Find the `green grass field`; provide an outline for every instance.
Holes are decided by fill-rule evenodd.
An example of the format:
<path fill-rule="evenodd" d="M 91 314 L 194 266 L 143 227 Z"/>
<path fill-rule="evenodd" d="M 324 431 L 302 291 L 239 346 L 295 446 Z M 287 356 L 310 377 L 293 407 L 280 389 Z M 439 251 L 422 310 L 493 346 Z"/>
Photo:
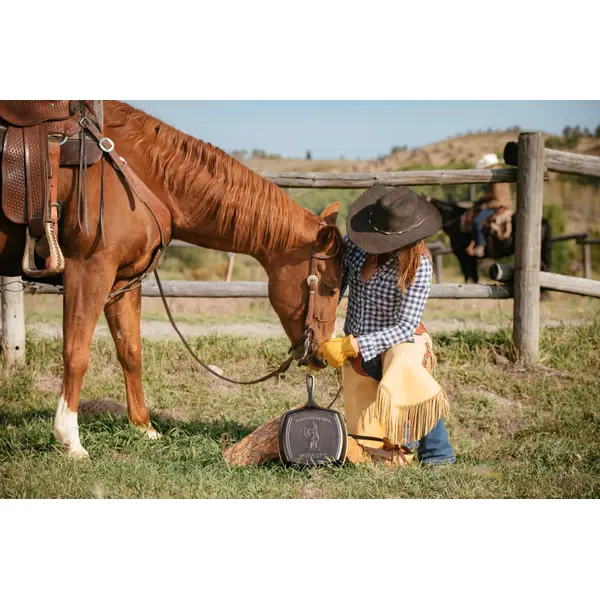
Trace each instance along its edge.
<path fill-rule="evenodd" d="M 433 498 L 596 498 L 600 496 L 600 402 L 598 396 L 600 380 L 600 320 L 584 326 L 545 329 L 542 336 L 542 368 L 529 372 L 506 362 L 513 352 L 509 332 L 459 332 L 435 336 L 439 361 L 437 376 L 449 394 L 453 409 L 447 423 L 458 460 L 456 465 L 425 469 L 415 464 L 402 469 L 349 464 L 343 467 L 300 471 L 282 468 L 277 462 L 260 467 L 232 468 L 225 463 L 221 451 L 262 423 L 305 400 L 304 371 L 293 367 L 283 381 L 241 388 L 211 379 L 196 368 L 180 343 L 144 341 L 144 383 L 153 421 L 164 437 L 151 442 L 130 427 L 124 414 L 125 398 L 122 377 L 110 340 L 100 339 L 94 342 L 92 359 L 84 386 L 80 419 L 81 438 L 92 460 L 74 461 L 61 453 L 52 438 L 52 420 L 60 387 L 61 341 L 28 337 L 28 367 L 0 380 L 0 498 Z M 220 336 L 195 340 L 196 347 L 210 361 L 237 377 L 250 377 L 274 367 L 286 352 L 285 339 L 253 340 Z M 330 371 L 318 375 L 317 399 L 323 402 L 337 391 L 334 374 Z"/>

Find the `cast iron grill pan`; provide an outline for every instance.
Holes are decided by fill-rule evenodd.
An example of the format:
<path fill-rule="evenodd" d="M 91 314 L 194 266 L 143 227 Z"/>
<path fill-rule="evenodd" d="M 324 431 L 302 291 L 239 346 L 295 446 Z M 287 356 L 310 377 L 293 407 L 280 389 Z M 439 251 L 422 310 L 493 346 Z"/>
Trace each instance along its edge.
<path fill-rule="evenodd" d="M 319 466 L 325 464 L 342 465 L 346 459 L 347 443 L 347 434 L 345 424 L 341 415 L 337 411 L 319 407 L 314 400 L 314 376 L 308 374 L 306 381 L 308 392 L 308 402 L 304 407 L 286 412 L 280 421 L 279 434 L 279 454 L 282 461 L 286 466 Z"/>

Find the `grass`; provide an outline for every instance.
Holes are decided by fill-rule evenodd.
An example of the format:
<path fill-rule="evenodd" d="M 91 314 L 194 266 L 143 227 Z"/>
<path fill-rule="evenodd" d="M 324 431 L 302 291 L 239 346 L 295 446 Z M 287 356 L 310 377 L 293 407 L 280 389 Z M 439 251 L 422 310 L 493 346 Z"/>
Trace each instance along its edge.
<path fill-rule="evenodd" d="M 28 367 L 0 380 L 0 496 L 6 498 L 188 498 L 597 498 L 600 494 L 600 406 L 598 398 L 600 363 L 600 321 L 583 326 L 548 329 L 542 333 L 542 368 L 530 372 L 505 362 L 502 357 L 513 357 L 509 332 L 459 332 L 435 336 L 440 364 L 436 375 L 451 397 L 453 409 L 447 423 L 458 460 L 455 465 L 426 470 L 416 465 L 403 469 L 350 465 L 301 472 L 283 468 L 276 462 L 262 467 L 232 468 L 224 462 L 221 451 L 270 418 L 305 400 L 304 371 L 295 367 L 280 382 L 243 387 L 220 383 L 199 371 L 179 343 L 144 341 L 144 384 L 153 421 L 164 437 L 150 442 L 129 426 L 124 412 L 124 385 L 110 340 L 95 340 L 82 398 L 80 425 L 82 442 L 93 457 L 88 461 L 73 461 L 60 452 L 52 438 L 52 420 L 60 384 L 61 362 L 60 341 L 28 337 Z M 210 362 L 239 377 L 249 377 L 273 368 L 287 351 L 284 339 L 255 340 L 229 337 L 194 339 L 194 345 Z M 334 374 L 329 371 L 318 375 L 317 398 L 322 404 L 337 391 Z"/>

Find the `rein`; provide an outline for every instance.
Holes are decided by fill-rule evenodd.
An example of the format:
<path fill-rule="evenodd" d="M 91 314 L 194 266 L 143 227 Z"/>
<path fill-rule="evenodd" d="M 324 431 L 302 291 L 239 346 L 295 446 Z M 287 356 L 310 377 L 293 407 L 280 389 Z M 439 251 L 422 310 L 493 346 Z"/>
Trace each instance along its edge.
<path fill-rule="evenodd" d="M 294 360 L 292 356 L 287 359 L 274 371 L 256 380 L 244 381 L 235 380 L 222 375 L 213 370 L 205 362 L 201 360 L 191 347 L 177 326 L 174 320 L 166 299 L 157 270 L 155 270 L 154 274 L 165 310 L 171 324 L 186 348 L 194 360 L 210 373 L 218 378 L 231 383 L 242 385 L 248 385 L 260 383 L 273 377 L 278 376 L 286 372 L 289 368 Z"/>
<path fill-rule="evenodd" d="M 308 365 L 315 334 L 313 326 L 315 319 L 314 312 L 315 296 L 319 278 L 317 274 L 317 260 L 328 260 L 334 258 L 340 250 L 341 244 L 336 238 L 337 244 L 335 253 L 330 256 L 312 251 L 310 273 L 306 281 L 309 286 L 309 297 L 306 316 L 304 337 L 290 347 L 288 353 L 291 353 L 302 344 L 304 344 L 304 354 L 298 361 L 298 366 Z M 210 373 L 220 379 L 237 385 L 250 385 L 260 383 L 286 372 L 294 360 L 293 356 L 288 357 L 279 367 L 270 373 L 258 379 L 247 381 L 235 380 L 220 374 L 215 371 L 198 356 L 191 347 L 177 326 L 167 302 L 159 275 L 155 268 L 154 274 L 162 301 L 170 323 L 194 360 Z M 336 396 L 330 406 L 337 400 L 341 391 L 341 386 Z"/>

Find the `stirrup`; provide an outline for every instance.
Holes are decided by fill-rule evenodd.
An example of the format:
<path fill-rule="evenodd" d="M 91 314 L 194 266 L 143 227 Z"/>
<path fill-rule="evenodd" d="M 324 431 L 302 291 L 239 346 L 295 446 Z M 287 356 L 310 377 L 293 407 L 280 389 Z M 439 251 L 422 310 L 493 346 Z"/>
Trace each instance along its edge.
<path fill-rule="evenodd" d="M 31 236 L 29 227 L 27 227 L 26 234 L 26 243 L 25 250 L 22 262 L 22 268 L 25 274 L 31 277 L 38 278 L 45 277 L 62 273 L 65 267 L 65 259 L 58 243 L 56 232 L 56 225 L 52 222 L 45 222 L 44 227 L 46 234 L 46 238 L 49 249 L 50 256 L 46 263 L 47 265 L 45 269 L 37 269 L 35 262 L 35 256 L 36 240 Z"/>

